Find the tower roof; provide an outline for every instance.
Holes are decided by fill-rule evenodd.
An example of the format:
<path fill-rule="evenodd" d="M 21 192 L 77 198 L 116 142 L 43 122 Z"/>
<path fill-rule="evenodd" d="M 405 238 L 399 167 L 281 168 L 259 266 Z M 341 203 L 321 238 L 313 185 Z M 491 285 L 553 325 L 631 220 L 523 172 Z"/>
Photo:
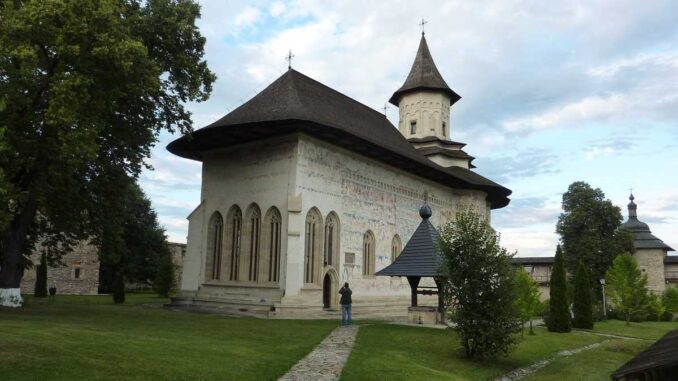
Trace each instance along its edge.
<path fill-rule="evenodd" d="M 182 137 L 170 143 L 166 148 L 176 155 L 202 161 L 204 152 L 257 140 L 294 133 L 304 133 L 403 170 L 450 187 L 481 190 L 485 192 L 492 208 L 501 208 L 509 203 L 510 190 L 470 170 L 458 167 L 444 168 L 429 160 L 415 149 L 382 114 L 294 70 L 290 69 L 266 88 L 242 105 L 217 121 L 188 135 Z"/>
<path fill-rule="evenodd" d="M 438 232 L 429 220 L 432 212 L 429 206 L 425 204 L 420 209 L 421 222 L 408 242 L 400 254 L 393 263 L 375 274 L 381 276 L 413 276 L 432 277 L 440 275 L 441 256 L 439 254 L 437 247 L 437 243 L 439 236 Z"/>
<path fill-rule="evenodd" d="M 442 77 L 434 62 L 426 41 L 424 34 L 422 34 L 418 50 L 414 61 L 408 76 L 404 83 L 392 96 L 388 101 L 397 106 L 401 98 L 404 94 L 420 90 L 428 90 L 441 91 L 450 97 L 450 106 L 457 102 L 461 97 L 450 88 Z"/>
<path fill-rule="evenodd" d="M 629 231 L 633 235 L 635 249 L 660 249 L 668 251 L 674 251 L 674 249 L 667 245 L 662 240 L 651 234 L 651 231 L 646 223 L 641 222 L 637 217 L 637 205 L 634 201 L 634 197 L 632 193 L 629 198 L 630 201 L 628 205 L 628 220 L 621 225 L 621 227 Z"/>

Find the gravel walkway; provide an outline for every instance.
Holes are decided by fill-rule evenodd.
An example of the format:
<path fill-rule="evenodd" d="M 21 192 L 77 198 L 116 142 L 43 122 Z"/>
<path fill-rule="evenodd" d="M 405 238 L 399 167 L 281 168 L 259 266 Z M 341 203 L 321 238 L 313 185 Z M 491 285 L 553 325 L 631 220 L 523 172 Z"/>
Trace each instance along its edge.
<path fill-rule="evenodd" d="M 338 380 L 342 370 L 353 347 L 359 327 L 355 325 L 349 326 L 340 326 L 333 331 L 310 353 L 290 369 L 279 381 L 321 381 Z"/>

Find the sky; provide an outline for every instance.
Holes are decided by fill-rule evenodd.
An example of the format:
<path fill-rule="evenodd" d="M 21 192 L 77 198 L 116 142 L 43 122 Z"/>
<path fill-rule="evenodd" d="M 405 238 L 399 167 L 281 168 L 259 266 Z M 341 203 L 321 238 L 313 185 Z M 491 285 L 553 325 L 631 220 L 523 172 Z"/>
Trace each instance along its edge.
<path fill-rule="evenodd" d="M 287 70 L 286 54 L 293 51 L 293 68 L 381 112 L 392 93 L 401 86 L 411 67 L 419 42 L 423 17 L 427 41 L 438 69 L 451 88 L 463 97 L 451 109 L 451 139 L 466 143 L 465 151 L 477 158 L 475 171 L 513 190 L 509 206 L 492 212 L 492 225 L 501 233 L 503 245 L 520 256 L 553 256 L 558 239 L 555 229 L 563 194 L 573 181 L 584 181 L 601 190 L 626 215 L 629 192 L 632 187 L 640 220 L 649 224 L 653 233 L 674 248 L 678 248 L 678 29 L 676 1 L 462 1 L 222 1 L 202 1 L 202 18 L 197 22 L 206 42 L 206 61 L 218 78 L 208 101 L 189 105 L 195 129 L 207 126 L 254 96 Z M 201 163 L 173 156 L 164 147 L 179 135 L 162 134 L 148 162 L 155 168 L 144 172 L 140 180 L 172 242 L 186 242 L 187 216 L 200 202 Z M 385 111 L 393 124 L 397 126 L 398 109 L 392 105 Z"/>

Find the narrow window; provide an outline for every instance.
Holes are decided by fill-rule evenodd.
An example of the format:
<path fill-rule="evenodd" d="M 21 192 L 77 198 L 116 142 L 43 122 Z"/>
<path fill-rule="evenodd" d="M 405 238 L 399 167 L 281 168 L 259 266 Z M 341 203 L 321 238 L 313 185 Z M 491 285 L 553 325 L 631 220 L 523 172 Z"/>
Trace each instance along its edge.
<path fill-rule="evenodd" d="M 274 214 L 270 219 L 269 227 L 270 231 L 269 260 L 269 267 L 268 280 L 272 282 L 277 282 L 279 276 L 280 250 L 280 219 L 278 215 Z"/>
<path fill-rule="evenodd" d="M 80 279 L 81 277 L 81 268 L 75 268 L 74 274 L 74 278 L 76 279 Z"/>
<path fill-rule="evenodd" d="M 365 232 L 363 243 L 363 275 L 370 275 L 374 273 L 375 263 L 375 258 L 374 237 L 371 231 Z"/>
<path fill-rule="evenodd" d="M 442 124 L 442 134 L 445 138 L 446 136 L 446 122 L 443 121 Z"/>
<path fill-rule="evenodd" d="M 251 211 L 249 222 L 250 223 L 249 230 L 249 275 L 248 279 L 251 281 L 258 281 L 259 258 L 260 216 L 257 209 Z"/>
<path fill-rule="evenodd" d="M 411 121 L 410 124 L 410 134 L 412 135 L 416 134 L 417 130 L 417 122 L 415 121 Z"/>
<path fill-rule="evenodd" d="M 242 221 L 241 214 L 239 209 L 235 209 L 229 214 L 231 215 L 230 222 L 230 237 L 231 241 L 230 252 L 230 280 L 238 280 L 239 276 L 240 249 L 241 239 L 241 225 Z"/>
<path fill-rule="evenodd" d="M 208 267 L 206 271 L 206 277 L 210 280 L 219 280 L 221 277 L 222 253 L 223 222 L 222 216 L 217 212 L 215 212 L 211 218 L 208 230 L 209 234 L 208 241 L 208 247 L 207 251 L 209 254 L 209 258 Z"/>
<path fill-rule="evenodd" d="M 394 262 L 398 256 L 399 256 L 402 250 L 402 246 L 400 238 L 397 234 L 393 237 L 392 241 L 391 250 L 391 262 Z"/>

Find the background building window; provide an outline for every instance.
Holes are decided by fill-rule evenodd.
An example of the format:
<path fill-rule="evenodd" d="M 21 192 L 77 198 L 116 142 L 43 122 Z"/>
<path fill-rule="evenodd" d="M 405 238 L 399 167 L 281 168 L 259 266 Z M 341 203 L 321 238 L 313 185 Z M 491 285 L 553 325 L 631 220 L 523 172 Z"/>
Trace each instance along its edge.
<path fill-rule="evenodd" d="M 221 268 L 223 229 L 223 218 L 219 212 L 214 212 L 209 221 L 208 230 L 207 252 L 209 256 L 207 261 L 206 276 L 207 280 L 219 280 L 221 277 Z"/>
<path fill-rule="evenodd" d="M 402 244 L 399 236 L 397 234 L 393 237 L 392 241 L 391 250 L 391 262 L 394 262 L 395 260 L 400 254 L 402 250 Z"/>
<path fill-rule="evenodd" d="M 77 267 L 74 270 L 74 279 L 81 279 L 82 273 L 82 269 Z"/>
<path fill-rule="evenodd" d="M 417 122 L 415 121 L 411 121 L 410 124 L 410 134 L 412 135 L 416 134 L 417 128 Z"/>
<path fill-rule="evenodd" d="M 315 207 L 308 212 L 306 219 L 305 236 L 304 263 L 304 279 L 305 283 L 313 283 L 318 281 L 320 269 L 320 257 L 323 247 L 321 243 L 322 237 L 322 223 L 319 211 Z"/>

